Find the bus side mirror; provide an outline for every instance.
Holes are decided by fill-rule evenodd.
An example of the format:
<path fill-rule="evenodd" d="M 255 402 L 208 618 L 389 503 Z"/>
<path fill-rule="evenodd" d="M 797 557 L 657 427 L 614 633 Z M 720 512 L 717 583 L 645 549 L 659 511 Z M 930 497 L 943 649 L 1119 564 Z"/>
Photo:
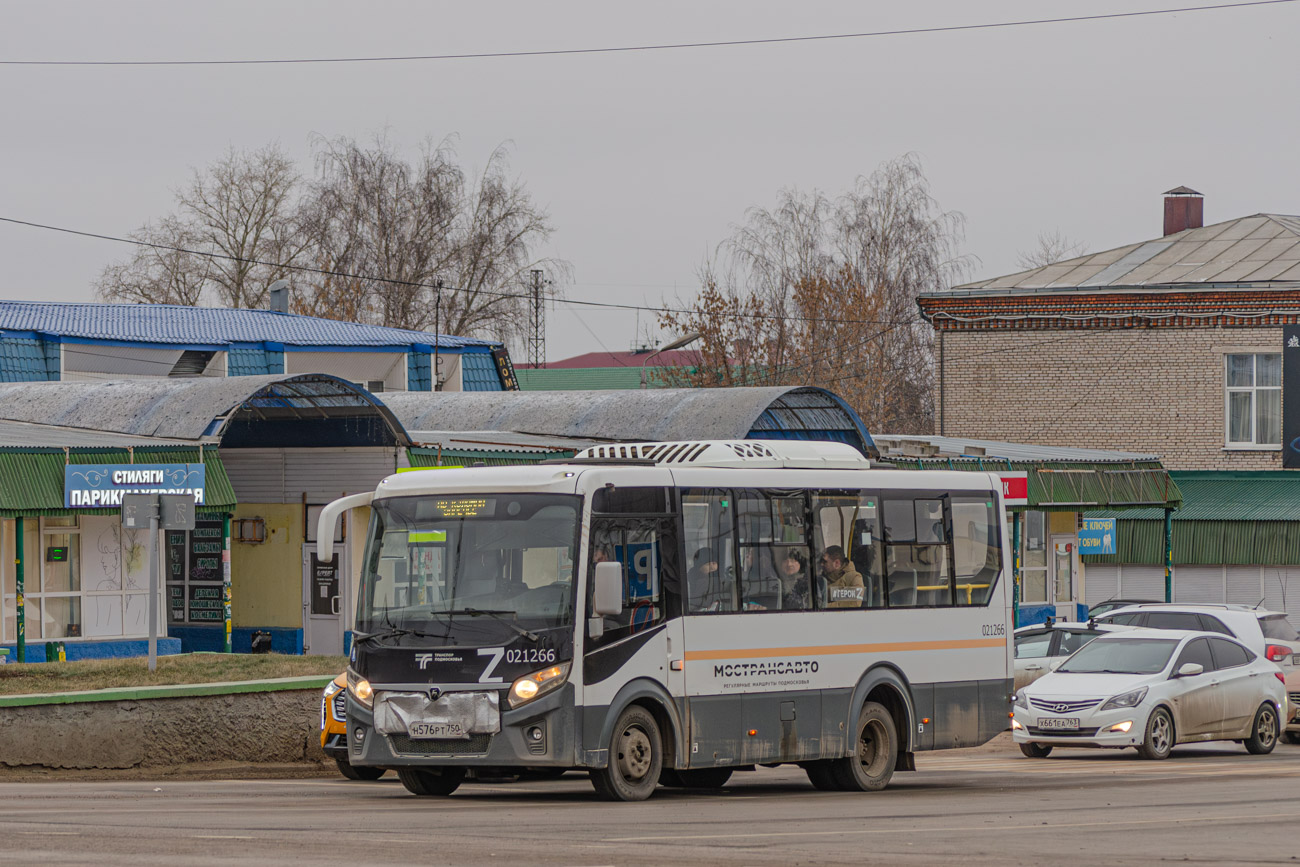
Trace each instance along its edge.
<path fill-rule="evenodd" d="M 594 565 L 593 614 L 600 616 L 616 616 L 622 612 L 623 607 L 622 564 L 618 562 L 602 562 Z"/>

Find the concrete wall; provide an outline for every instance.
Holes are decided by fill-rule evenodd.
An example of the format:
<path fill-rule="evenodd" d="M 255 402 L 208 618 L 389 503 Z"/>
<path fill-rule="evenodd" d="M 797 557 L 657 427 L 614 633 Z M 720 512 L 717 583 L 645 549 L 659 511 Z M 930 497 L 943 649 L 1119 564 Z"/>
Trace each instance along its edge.
<path fill-rule="evenodd" d="M 1205 328 L 1050 331 L 947 331 L 942 334 L 941 431 L 944 435 L 1057 446 L 1106 448 L 1160 455 L 1166 468 L 1178 470 L 1225 469 L 1240 470 L 1281 469 L 1281 450 L 1225 450 L 1224 355 L 1230 352 L 1282 351 L 1282 328 Z"/>
<path fill-rule="evenodd" d="M 241 504 L 235 508 L 235 519 L 261 517 L 266 522 L 266 542 L 256 544 L 231 541 L 232 623 L 237 626 L 302 628 L 302 543 L 304 538 L 301 505 L 277 504 Z"/>
<path fill-rule="evenodd" d="M 198 762 L 226 761 L 282 763 L 325 760 L 319 745 L 320 689 L 177 698 L 12 707 L 0 707 L 0 765 L 15 768 L 121 769 L 153 767 Z"/>

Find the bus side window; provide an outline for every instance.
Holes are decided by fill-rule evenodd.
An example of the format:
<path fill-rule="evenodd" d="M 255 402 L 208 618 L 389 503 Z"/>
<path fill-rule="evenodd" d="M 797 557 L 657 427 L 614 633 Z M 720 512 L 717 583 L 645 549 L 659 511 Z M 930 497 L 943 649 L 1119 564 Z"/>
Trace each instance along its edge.
<path fill-rule="evenodd" d="M 692 489 L 683 494 L 682 505 L 687 565 L 687 610 L 691 613 L 720 613 L 737 611 L 739 607 L 739 592 L 735 559 L 734 512 L 734 499 L 732 491 Z"/>
<path fill-rule="evenodd" d="M 998 525 L 994 515 L 993 498 L 991 493 L 986 496 L 966 497 L 954 496 L 951 507 L 953 527 L 954 559 L 956 582 L 956 605 L 987 605 L 1001 568 L 1001 542 L 998 532 Z"/>
<path fill-rule="evenodd" d="M 886 575 L 888 603 L 890 607 L 910 607 L 918 604 L 918 575 L 913 553 L 916 537 L 915 514 L 911 500 L 891 497 L 882 497 L 882 508 L 886 549 Z"/>

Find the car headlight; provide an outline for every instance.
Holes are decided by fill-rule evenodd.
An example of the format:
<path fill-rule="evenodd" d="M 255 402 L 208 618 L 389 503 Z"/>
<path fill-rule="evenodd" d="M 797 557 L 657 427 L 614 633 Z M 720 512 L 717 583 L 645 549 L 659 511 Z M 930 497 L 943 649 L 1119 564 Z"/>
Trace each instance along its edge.
<path fill-rule="evenodd" d="M 1139 705 L 1145 697 L 1148 691 L 1147 686 L 1142 688 L 1112 697 L 1102 705 L 1101 710 L 1108 710 L 1132 707 Z"/>
<path fill-rule="evenodd" d="M 347 687 L 349 692 L 356 701 L 367 708 L 373 708 L 374 691 L 368 680 L 362 678 L 349 668 L 347 672 Z"/>
<path fill-rule="evenodd" d="M 508 703 L 511 708 L 518 707 L 560 687 L 567 679 L 571 666 L 571 662 L 565 662 L 528 674 L 515 680 L 508 694 Z"/>
<path fill-rule="evenodd" d="M 1013 705 L 1017 707 L 1028 709 L 1028 701 L 1023 689 L 1015 693 Z"/>

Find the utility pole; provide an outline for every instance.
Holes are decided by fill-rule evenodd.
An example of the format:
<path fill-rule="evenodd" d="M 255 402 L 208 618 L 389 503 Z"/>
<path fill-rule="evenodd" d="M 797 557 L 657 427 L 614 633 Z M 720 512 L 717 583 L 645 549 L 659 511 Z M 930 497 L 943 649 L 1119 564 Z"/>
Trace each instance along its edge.
<path fill-rule="evenodd" d="M 546 358 L 545 335 L 545 316 L 544 299 L 542 294 L 543 282 L 541 269 L 531 269 L 532 283 L 531 311 L 529 331 L 526 341 L 526 357 L 534 369 L 541 369 L 545 367 Z"/>
<path fill-rule="evenodd" d="M 441 335 L 441 310 L 442 292 L 445 282 L 439 278 L 436 282 L 435 311 L 435 337 L 431 376 L 432 380 L 431 387 L 433 391 L 441 391 L 442 382 L 441 369 L 442 362 L 439 354 Z"/>

